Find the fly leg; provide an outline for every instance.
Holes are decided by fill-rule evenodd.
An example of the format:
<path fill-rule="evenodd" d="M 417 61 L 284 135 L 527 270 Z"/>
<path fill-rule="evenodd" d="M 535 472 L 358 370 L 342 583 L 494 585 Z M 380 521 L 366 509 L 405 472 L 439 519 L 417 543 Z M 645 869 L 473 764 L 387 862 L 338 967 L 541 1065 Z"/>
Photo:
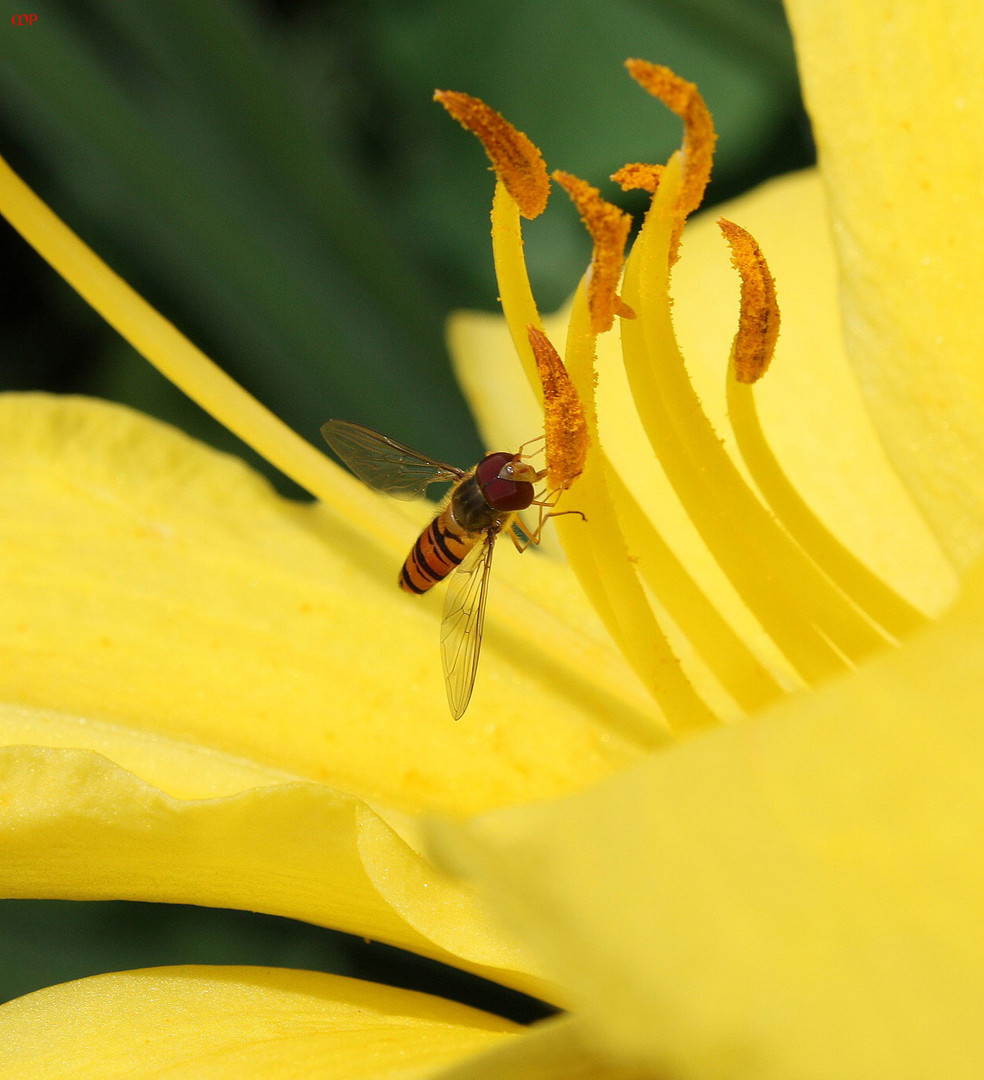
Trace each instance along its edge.
<path fill-rule="evenodd" d="M 515 520 L 510 523 L 509 534 L 517 550 L 522 553 L 531 545 L 539 545 L 543 528 L 547 520 L 556 517 L 575 514 L 581 517 L 583 521 L 587 520 L 586 516 L 579 510 L 556 511 L 552 509 L 554 504 L 548 501 L 539 501 L 534 504 L 538 507 L 539 514 L 537 526 L 533 529 L 528 528 L 520 516 L 518 525 Z"/>

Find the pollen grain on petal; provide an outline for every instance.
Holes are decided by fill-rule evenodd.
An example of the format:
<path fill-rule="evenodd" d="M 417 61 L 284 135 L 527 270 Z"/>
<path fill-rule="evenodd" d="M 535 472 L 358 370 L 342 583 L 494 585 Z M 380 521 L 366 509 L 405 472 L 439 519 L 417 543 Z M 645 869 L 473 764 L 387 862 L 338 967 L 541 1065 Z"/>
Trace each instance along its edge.
<path fill-rule="evenodd" d="M 649 93 L 656 97 L 681 118 L 684 124 L 683 154 L 685 161 L 685 178 L 678 205 L 681 221 L 700 205 L 710 176 L 716 136 L 711 115 L 695 84 L 681 78 L 669 68 L 638 59 L 628 59 L 625 64 L 632 77 Z"/>
<path fill-rule="evenodd" d="M 481 141 L 497 175 L 519 206 L 524 217 L 531 220 L 542 213 L 548 200 L 550 184 L 544 161 L 539 150 L 531 140 L 480 99 L 460 92 L 436 90 L 433 98 L 443 105 L 448 112 Z"/>
<path fill-rule="evenodd" d="M 736 380 L 743 383 L 754 383 L 765 373 L 771 360 L 780 328 L 780 314 L 777 301 L 775 283 L 759 245 L 747 230 L 721 217 L 718 224 L 731 249 L 732 263 L 741 276 L 741 291 L 739 325 L 732 349 Z"/>
<path fill-rule="evenodd" d="M 623 267 L 625 246 L 631 226 L 631 217 L 619 208 L 603 199 L 597 188 L 569 173 L 557 171 L 552 174 L 557 183 L 567 191 L 592 239 L 593 247 L 591 274 L 588 284 L 588 299 L 593 333 L 601 333 L 611 328 L 616 314 L 623 314 L 625 309 L 618 299 L 616 291 Z"/>
<path fill-rule="evenodd" d="M 533 350 L 544 394 L 544 427 L 548 485 L 551 491 L 565 491 L 583 471 L 589 443 L 588 427 L 583 405 L 559 354 L 543 331 L 531 324 L 527 329 L 530 344 Z"/>
<path fill-rule="evenodd" d="M 642 163 L 628 163 L 611 175 L 611 179 L 618 184 L 625 191 L 642 190 L 655 194 L 664 169 L 663 165 Z"/>

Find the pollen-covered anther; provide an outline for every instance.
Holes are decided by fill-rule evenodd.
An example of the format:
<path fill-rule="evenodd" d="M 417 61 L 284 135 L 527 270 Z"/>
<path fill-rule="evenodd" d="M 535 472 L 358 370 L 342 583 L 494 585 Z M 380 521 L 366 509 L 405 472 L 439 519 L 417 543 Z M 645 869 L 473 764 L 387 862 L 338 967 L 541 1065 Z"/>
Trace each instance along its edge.
<path fill-rule="evenodd" d="M 589 443 L 588 428 L 583 405 L 561 358 L 545 333 L 534 325 L 528 325 L 527 330 L 543 391 L 545 450 L 548 488 L 552 491 L 566 490 L 583 471 Z"/>
<path fill-rule="evenodd" d="M 775 283 L 758 243 L 745 229 L 721 217 L 718 224 L 731 249 L 731 261 L 741 276 L 741 289 L 739 327 L 732 346 L 735 378 L 739 382 L 751 384 L 757 381 L 766 371 L 772 358 L 780 326 L 780 314 L 777 302 Z"/>
<path fill-rule="evenodd" d="M 628 214 L 602 198 L 598 189 L 569 173 L 557 171 L 551 175 L 569 194 L 593 242 L 591 272 L 586 286 L 593 333 L 600 333 L 611 329 L 616 314 L 626 317 L 634 317 L 631 309 L 618 298 L 616 291 L 623 265 L 625 246 L 631 226 L 631 219 Z"/>
<path fill-rule="evenodd" d="M 531 220 L 542 213 L 548 200 L 550 185 L 545 163 L 539 150 L 531 140 L 480 99 L 460 92 L 439 90 L 434 92 L 434 99 L 443 105 L 448 112 L 481 141 L 498 177 L 515 200 L 523 216 Z"/>
<path fill-rule="evenodd" d="M 655 194 L 665 167 L 657 164 L 635 163 L 628 163 L 611 175 L 611 179 L 620 185 L 623 191 L 642 190 Z"/>
<path fill-rule="evenodd" d="M 711 115 L 695 84 L 681 78 L 667 67 L 638 59 L 630 59 L 625 62 L 629 73 L 646 91 L 659 99 L 684 122 L 683 152 L 685 167 L 685 178 L 678 204 L 678 211 L 681 216 L 680 227 L 687 216 L 700 205 L 711 173 L 716 136 Z"/>

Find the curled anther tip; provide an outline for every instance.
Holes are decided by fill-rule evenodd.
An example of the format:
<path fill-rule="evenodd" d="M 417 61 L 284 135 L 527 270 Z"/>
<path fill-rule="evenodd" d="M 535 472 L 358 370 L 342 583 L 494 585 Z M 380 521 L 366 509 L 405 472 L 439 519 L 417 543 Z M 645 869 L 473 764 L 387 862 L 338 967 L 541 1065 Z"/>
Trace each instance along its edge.
<path fill-rule="evenodd" d="M 456 91 L 435 90 L 434 97 L 460 124 L 475 135 L 481 142 L 499 179 L 519 206 L 521 214 L 528 219 L 536 218 L 545 208 L 549 195 L 550 185 L 545 163 L 539 150 L 530 139 L 479 98 Z"/>
<path fill-rule="evenodd" d="M 710 112 L 696 85 L 684 79 L 667 67 L 639 59 L 629 59 L 625 63 L 630 74 L 641 87 L 659 100 L 682 120 L 684 125 L 683 156 L 685 167 L 685 179 L 678 201 L 678 212 L 682 229 L 682 221 L 700 205 L 711 173 L 716 136 Z"/>
<path fill-rule="evenodd" d="M 704 103 L 695 84 L 679 76 L 669 67 L 639 59 L 629 59 L 625 63 L 628 72 L 637 83 L 650 94 L 660 100 L 672 111 L 686 121 L 688 114 Z"/>

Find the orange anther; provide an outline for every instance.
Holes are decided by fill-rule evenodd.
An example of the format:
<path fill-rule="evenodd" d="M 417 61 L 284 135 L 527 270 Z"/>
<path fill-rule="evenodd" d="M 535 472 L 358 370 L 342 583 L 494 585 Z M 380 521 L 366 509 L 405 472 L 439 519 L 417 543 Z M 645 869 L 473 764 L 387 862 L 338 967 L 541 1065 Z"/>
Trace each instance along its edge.
<path fill-rule="evenodd" d="M 583 405 L 577 392 L 558 353 L 544 332 L 530 324 L 527 330 L 544 393 L 544 428 L 548 486 L 552 492 L 567 489 L 584 469 L 589 441 L 588 430 Z"/>
<path fill-rule="evenodd" d="M 481 141 L 499 179 L 519 205 L 521 214 L 528 219 L 536 218 L 545 209 L 550 186 L 545 164 L 539 150 L 528 137 L 479 99 L 459 92 L 437 90 L 433 98 Z"/>
<path fill-rule="evenodd" d="M 621 315 L 630 310 L 618 300 L 616 290 L 622 270 L 625 246 L 631 226 L 631 216 L 602 198 L 597 188 L 569 173 L 557 171 L 552 174 L 557 183 L 565 189 L 574 203 L 593 242 L 592 266 L 587 291 L 592 329 L 596 334 L 611 329 L 616 313 Z"/>
<path fill-rule="evenodd" d="M 634 79 L 648 92 L 660 100 L 684 121 L 683 149 L 685 177 L 677 207 L 680 218 L 678 229 L 682 229 L 684 219 L 700 205 L 711 171 L 716 135 L 710 113 L 695 84 L 682 79 L 667 67 L 632 58 L 625 65 Z"/>
<path fill-rule="evenodd" d="M 777 302 L 775 283 L 762 252 L 754 238 L 743 228 L 721 217 L 717 222 L 731 249 L 732 263 L 741 276 L 741 290 L 739 327 L 732 348 L 736 381 L 753 384 L 765 373 L 771 360 L 780 328 L 780 314 Z"/>

